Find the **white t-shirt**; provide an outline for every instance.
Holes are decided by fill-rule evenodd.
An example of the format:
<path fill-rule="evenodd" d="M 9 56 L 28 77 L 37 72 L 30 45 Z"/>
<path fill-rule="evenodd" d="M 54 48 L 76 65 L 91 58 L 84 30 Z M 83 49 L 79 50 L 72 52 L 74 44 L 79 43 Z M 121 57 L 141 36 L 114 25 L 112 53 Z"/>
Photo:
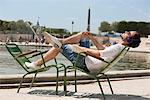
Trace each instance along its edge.
<path fill-rule="evenodd" d="M 117 54 L 121 52 L 125 46 L 120 44 L 117 44 L 107 47 L 103 50 L 99 50 L 100 54 L 100 57 L 104 59 L 104 60 L 109 62 L 114 59 Z M 101 67 L 101 66 L 105 66 L 106 64 L 106 63 L 93 57 L 89 56 L 88 55 L 85 59 L 85 62 L 88 69 L 91 73 L 95 73 L 98 72 Z"/>

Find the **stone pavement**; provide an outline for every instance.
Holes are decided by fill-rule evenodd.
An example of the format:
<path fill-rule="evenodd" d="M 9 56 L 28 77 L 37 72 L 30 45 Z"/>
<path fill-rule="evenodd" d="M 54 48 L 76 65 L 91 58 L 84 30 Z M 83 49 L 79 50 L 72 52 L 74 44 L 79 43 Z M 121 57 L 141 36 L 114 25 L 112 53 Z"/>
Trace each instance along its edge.
<path fill-rule="evenodd" d="M 0 100 L 79 100 L 77 99 L 86 100 L 103 100 L 97 83 L 91 83 L 89 84 L 79 84 L 78 87 L 78 91 L 76 94 L 74 91 L 74 86 L 72 85 L 68 85 L 68 96 L 64 96 L 63 90 L 63 86 L 59 86 L 59 95 L 55 95 L 55 91 L 54 93 L 55 88 L 54 86 L 36 87 L 31 88 L 33 89 L 25 88 L 21 88 L 20 93 L 16 93 L 17 89 L 0 89 Z M 111 93 L 108 86 L 107 82 L 101 82 L 104 90 L 104 92 L 106 95 L 106 100 L 150 100 L 150 76 L 145 76 L 141 77 L 135 77 L 121 78 L 118 80 L 113 79 L 113 81 L 111 81 L 113 88 L 115 94 L 113 96 Z"/>

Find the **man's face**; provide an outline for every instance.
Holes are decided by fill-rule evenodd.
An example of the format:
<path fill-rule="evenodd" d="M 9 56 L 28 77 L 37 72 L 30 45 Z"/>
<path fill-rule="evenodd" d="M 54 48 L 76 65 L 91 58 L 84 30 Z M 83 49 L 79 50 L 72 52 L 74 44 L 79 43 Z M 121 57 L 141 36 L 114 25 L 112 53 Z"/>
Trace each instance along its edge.
<path fill-rule="evenodd" d="M 126 31 L 122 34 L 121 35 L 123 40 L 125 40 L 130 37 L 132 37 L 138 32 L 134 31 Z"/>

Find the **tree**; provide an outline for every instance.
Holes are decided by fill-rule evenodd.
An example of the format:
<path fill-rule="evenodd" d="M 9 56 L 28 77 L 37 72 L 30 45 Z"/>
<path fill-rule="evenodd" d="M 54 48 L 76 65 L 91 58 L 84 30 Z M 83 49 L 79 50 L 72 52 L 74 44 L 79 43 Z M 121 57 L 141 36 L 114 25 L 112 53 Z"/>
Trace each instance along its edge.
<path fill-rule="evenodd" d="M 99 28 L 100 31 L 105 32 L 111 31 L 110 24 L 108 22 L 104 21 L 102 22 L 101 23 L 101 24 Z"/>
<path fill-rule="evenodd" d="M 127 26 L 128 23 L 126 21 L 122 21 L 118 23 L 117 32 L 122 33 L 126 31 L 127 31 L 128 27 Z"/>
<path fill-rule="evenodd" d="M 16 23 L 16 27 L 17 27 L 16 31 L 22 34 L 33 34 L 33 33 L 29 27 L 30 26 L 27 26 L 23 20 L 18 20 Z M 31 26 L 32 23 L 28 21 L 28 22 Z"/>
<path fill-rule="evenodd" d="M 8 26 L 10 30 L 17 30 L 16 23 L 15 21 L 12 21 L 8 23 Z"/>
<path fill-rule="evenodd" d="M 127 31 L 131 31 L 132 30 L 133 31 L 138 30 L 138 26 L 137 28 L 138 22 L 131 21 L 127 23 L 129 24 L 127 25 L 128 27 Z"/>
<path fill-rule="evenodd" d="M 143 22 L 139 22 L 137 26 L 138 28 L 139 33 L 141 33 L 141 36 L 148 36 L 150 32 L 150 23 Z"/>
<path fill-rule="evenodd" d="M 111 25 L 111 30 L 115 32 L 117 31 L 118 23 L 119 22 L 113 22 Z"/>
<path fill-rule="evenodd" d="M 0 21 L 0 31 L 4 30 L 3 29 L 3 24 L 2 26 L 3 21 L 1 19 Z"/>

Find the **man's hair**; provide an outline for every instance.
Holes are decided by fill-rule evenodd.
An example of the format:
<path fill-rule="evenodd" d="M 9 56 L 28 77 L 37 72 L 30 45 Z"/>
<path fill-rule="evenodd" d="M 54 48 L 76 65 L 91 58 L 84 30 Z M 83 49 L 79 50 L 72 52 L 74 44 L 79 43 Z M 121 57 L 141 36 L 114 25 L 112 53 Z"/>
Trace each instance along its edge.
<path fill-rule="evenodd" d="M 141 42 L 140 38 L 140 34 L 137 32 L 136 33 L 134 36 L 130 37 L 127 39 L 129 44 L 127 45 L 130 47 L 135 48 L 139 46 Z"/>

